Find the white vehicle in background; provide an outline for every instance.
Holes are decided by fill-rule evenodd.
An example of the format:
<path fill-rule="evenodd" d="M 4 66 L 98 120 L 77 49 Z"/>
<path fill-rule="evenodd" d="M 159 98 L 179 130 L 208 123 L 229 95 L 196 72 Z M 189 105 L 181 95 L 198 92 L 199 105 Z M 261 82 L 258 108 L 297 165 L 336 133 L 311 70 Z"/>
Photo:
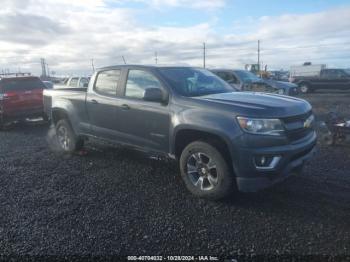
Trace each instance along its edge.
<path fill-rule="evenodd" d="M 90 77 L 70 77 L 64 81 L 63 84 L 55 84 L 54 87 L 55 89 L 60 88 L 87 88 L 90 80 Z"/>
<path fill-rule="evenodd" d="M 297 76 L 311 77 L 320 76 L 320 72 L 324 69 L 326 69 L 326 65 L 324 64 L 312 64 L 308 62 L 307 62 L 302 65 L 292 66 L 291 65 L 290 72 L 290 78 Z"/>
<path fill-rule="evenodd" d="M 316 64 L 314 65 L 308 62 L 301 66 L 292 66 L 290 72 L 290 82 L 294 83 L 298 85 L 302 93 L 308 93 L 323 89 L 328 89 L 329 91 L 338 90 L 350 90 L 350 73 L 346 69 L 334 68 L 326 68 L 326 65 L 322 64 L 318 65 Z"/>

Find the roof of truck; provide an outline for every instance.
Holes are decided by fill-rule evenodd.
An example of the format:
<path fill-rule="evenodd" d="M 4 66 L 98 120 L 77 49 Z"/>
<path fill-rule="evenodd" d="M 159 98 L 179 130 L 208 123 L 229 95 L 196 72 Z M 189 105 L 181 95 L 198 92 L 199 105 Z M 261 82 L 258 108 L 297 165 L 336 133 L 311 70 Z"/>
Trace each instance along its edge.
<path fill-rule="evenodd" d="M 99 70 L 103 70 L 116 68 L 125 67 L 130 67 L 147 68 L 197 68 L 194 66 L 187 65 L 181 64 L 169 65 L 165 64 L 149 65 L 131 64 L 124 64 L 120 65 L 116 65 L 99 68 L 97 69 Z"/>

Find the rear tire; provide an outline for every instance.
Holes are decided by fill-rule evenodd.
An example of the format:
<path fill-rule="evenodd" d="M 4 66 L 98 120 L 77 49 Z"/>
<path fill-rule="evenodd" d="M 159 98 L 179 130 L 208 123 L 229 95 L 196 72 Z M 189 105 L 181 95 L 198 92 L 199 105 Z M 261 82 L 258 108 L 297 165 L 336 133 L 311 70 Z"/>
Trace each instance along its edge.
<path fill-rule="evenodd" d="M 180 159 L 180 166 L 181 174 L 186 186 L 191 193 L 197 196 L 213 200 L 223 199 L 233 193 L 235 188 L 234 180 L 234 176 L 226 161 L 219 151 L 213 146 L 205 142 L 200 141 L 196 141 L 191 143 L 182 151 Z"/>
<path fill-rule="evenodd" d="M 76 136 L 70 124 L 67 119 L 62 119 L 57 122 L 56 127 L 56 134 L 58 143 L 58 147 L 59 145 L 61 151 L 65 153 L 72 153 L 79 150 L 83 147 L 85 141 L 81 139 Z"/>

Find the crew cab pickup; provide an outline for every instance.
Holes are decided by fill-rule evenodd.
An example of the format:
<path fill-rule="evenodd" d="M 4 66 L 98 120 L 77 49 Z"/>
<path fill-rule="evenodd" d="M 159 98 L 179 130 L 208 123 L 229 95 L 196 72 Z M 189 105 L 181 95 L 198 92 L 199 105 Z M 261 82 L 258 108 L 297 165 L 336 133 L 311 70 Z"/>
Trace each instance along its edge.
<path fill-rule="evenodd" d="M 10 122 L 19 120 L 23 120 L 27 118 L 36 117 L 45 117 L 43 107 L 43 90 L 46 88 L 44 84 L 38 77 L 30 76 L 22 76 L 20 77 L 6 77 L 0 78 L 0 130 L 5 125 Z"/>
<path fill-rule="evenodd" d="M 85 139 L 92 137 L 115 144 L 124 145 L 154 154 L 165 156 L 178 160 L 182 177 L 187 188 L 195 195 L 212 199 L 223 198 L 236 189 L 245 192 L 254 192 L 268 187 L 283 180 L 291 174 L 300 172 L 304 164 L 314 153 L 316 141 L 316 134 L 313 127 L 314 118 L 310 104 L 303 100 L 280 95 L 249 92 L 233 92 L 231 86 L 212 73 L 204 69 L 189 67 L 173 67 L 122 65 L 99 69 L 92 77 L 87 89 L 78 89 L 44 90 L 44 106 L 56 129 L 58 143 L 63 151 L 70 153 L 82 147 Z"/>
<path fill-rule="evenodd" d="M 301 93 L 308 93 L 316 91 L 321 89 L 336 90 L 350 90 L 350 71 L 342 69 L 329 69 L 323 68 L 310 72 L 311 71 L 306 69 L 311 66 L 306 65 L 299 67 L 298 71 L 295 72 L 291 71 L 290 81 L 299 85 Z M 299 68 L 305 68 L 305 72 L 302 70 Z"/>

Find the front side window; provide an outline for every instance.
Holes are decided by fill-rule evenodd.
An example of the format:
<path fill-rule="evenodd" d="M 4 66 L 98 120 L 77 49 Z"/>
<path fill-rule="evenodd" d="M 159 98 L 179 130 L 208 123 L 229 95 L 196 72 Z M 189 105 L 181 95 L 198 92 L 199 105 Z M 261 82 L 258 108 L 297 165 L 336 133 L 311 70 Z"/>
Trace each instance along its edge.
<path fill-rule="evenodd" d="M 174 90 L 181 95 L 189 97 L 203 96 L 211 94 L 223 93 L 234 92 L 233 88 L 227 83 L 223 80 L 214 74 L 209 71 L 204 69 L 194 68 L 161 68 L 159 70 L 162 75 L 170 84 L 173 90 Z"/>
<path fill-rule="evenodd" d="M 103 71 L 98 74 L 94 89 L 95 89 L 96 92 L 101 94 L 104 95 L 116 96 L 116 95 L 118 84 L 120 77 L 120 70 L 106 70 L 108 71 Z"/>
<path fill-rule="evenodd" d="M 327 78 L 332 79 L 337 78 L 337 74 L 336 74 L 335 70 L 325 70 L 323 73 L 324 78 Z"/>
<path fill-rule="evenodd" d="M 159 81 L 155 76 L 148 72 L 141 70 L 130 70 L 128 76 L 127 84 L 126 85 L 125 96 L 130 98 L 143 99 L 144 95 L 144 91 L 148 88 L 161 88 L 161 85 Z"/>

